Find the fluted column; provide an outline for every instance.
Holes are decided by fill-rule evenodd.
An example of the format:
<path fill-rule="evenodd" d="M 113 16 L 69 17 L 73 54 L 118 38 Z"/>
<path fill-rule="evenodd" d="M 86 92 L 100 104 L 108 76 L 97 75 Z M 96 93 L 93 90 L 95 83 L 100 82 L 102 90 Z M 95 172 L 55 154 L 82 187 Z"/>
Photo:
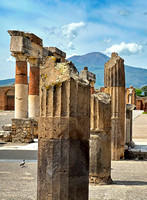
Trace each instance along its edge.
<path fill-rule="evenodd" d="M 125 134 L 125 77 L 124 64 L 124 60 L 120 57 L 119 57 L 117 53 L 112 53 L 111 57 L 107 63 L 105 65 L 105 78 L 104 82 L 105 88 L 105 92 L 110 94 L 111 95 L 112 103 L 112 115 L 111 120 L 112 124 L 111 139 L 112 145 L 111 143 L 112 153 L 112 160 L 119 160 L 124 157 Z"/>
<path fill-rule="evenodd" d="M 110 95 L 102 92 L 99 92 L 99 93 L 91 95 L 91 114 L 90 135 L 90 167 L 89 178 L 89 182 L 93 184 L 109 184 L 112 182 L 111 177 L 111 102 Z"/>
<path fill-rule="evenodd" d="M 62 63 L 54 64 L 52 58 L 48 58 L 45 65 L 41 69 L 40 91 L 41 107 L 38 128 L 39 126 L 38 136 L 39 140 L 38 155 L 38 168 L 37 199 L 40 200 L 88 200 L 89 170 L 89 153 L 90 119 L 90 88 L 89 84 L 79 79 L 76 73 L 76 68 L 72 64 Z M 70 74 L 73 69 L 75 70 Z"/>
<path fill-rule="evenodd" d="M 15 82 L 15 118 L 24 118 L 28 117 L 28 86 L 27 69 L 27 64 L 26 59 L 27 61 L 27 55 L 23 54 L 13 54 L 13 55 L 16 59 L 16 65 Z"/>
<path fill-rule="evenodd" d="M 37 58 L 29 58 L 28 60 L 30 64 L 30 68 L 29 81 L 29 117 L 39 117 L 39 105 L 40 107 L 39 102 L 39 82 L 40 70 L 38 60 Z"/>

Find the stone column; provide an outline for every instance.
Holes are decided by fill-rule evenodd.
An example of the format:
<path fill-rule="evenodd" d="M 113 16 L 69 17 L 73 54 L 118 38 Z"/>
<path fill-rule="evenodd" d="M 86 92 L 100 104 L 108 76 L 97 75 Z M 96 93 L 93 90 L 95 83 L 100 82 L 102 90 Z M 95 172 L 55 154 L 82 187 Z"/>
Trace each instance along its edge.
<path fill-rule="evenodd" d="M 78 78 L 78 74 L 76 68 L 70 63 L 61 63 L 55 64 L 52 58 L 48 58 L 47 64 L 41 68 L 40 93 L 41 101 L 40 115 L 38 127 L 39 127 L 38 136 L 39 140 L 38 155 L 38 168 L 37 199 L 40 200 L 88 200 L 89 170 L 89 147 L 90 125 L 90 86 L 86 83 Z"/>
<path fill-rule="evenodd" d="M 134 146 L 134 142 L 132 140 L 132 113 L 134 109 L 135 107 L 137 107 L 132 104 L 126 104 L 126 145 L 129 147 L 133 148 Z"/>
<path fill-rule="evenodd" d="M 40 70 L 39 66 L 38 59 L 34 58 L 29 58 L 28 60 L 30 64 L 30 68 L 29 83 L 29 117 L 39 117 L 39 111 L 40 107 L 39 98 L 39 84 Z"/>
<path fill-rule="evenodd" d="M 90 166 L 89 181 L 90 183 L 99 184 L 108 184 L 112 183 L 111 176 L 111 102 L 110 95 L 102 92 L 99 92 L 99 93 L 91 95 L 91 115 L 90 136 Z"/>
<path fill-rule="evenodd" d="M 105 92 L 110 94 L 111 95 L 112 103 L 112 131 L 111 135 L 112 147 L 112 160 L 118 160 L 124 157 L 125 134 L 125 77 L 124 64 L 124 60 L 115 53 L 112 53 L 110 60 L 105 64 L 105 78 L 104 82 L 105 86 Z"/>
<path fill-rule="evenodd" d="M 27 61 L 26 63 L 27 56 L 24 54 L 13 54 L 13 55 L 16 59 L 16 65 L 15 82 L 15 118 L 26 118 L 28 115 L 28 85 L 27 68 Z"/>

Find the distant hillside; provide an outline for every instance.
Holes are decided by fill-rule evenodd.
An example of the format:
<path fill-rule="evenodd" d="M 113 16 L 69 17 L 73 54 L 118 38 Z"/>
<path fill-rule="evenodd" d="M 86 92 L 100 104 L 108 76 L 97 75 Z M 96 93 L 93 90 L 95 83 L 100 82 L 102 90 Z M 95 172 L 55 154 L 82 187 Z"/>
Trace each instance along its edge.
<path fill-rule="evenodd" d="M 97 78 L 96 85 L 97 88 L 104 86 L 104 65 L 109 59 L 109 57 L 99 52 L 93 52 L 80 56 L 74 56 L 67 59 L 71 61 L 72 61 L 78 69 L 79 71 L 83 69 L 85 65 L 86 66 L 87 66 L 91 72 L 95 73 Z M 139 68 L 128 66 L 126 64 L 125 68 L 126 82 L 126 87 L 128 87 L 131 85 L 135 86 L 133 87 L 138 87 L 140 88 L 147 84 L 147 69 Z M 12 85 L 15 83 L 15 79 L 7 79 L 5 80 L 0 80 L 0 86 L 6 86 Z"/>
<path fill-rule="evenodd" d="M 96 74 L 97 81 L 96 82 L 96 87 L 99 87 L 97 88 L 104 86 L 104 65 L 110 58 L 107 56 L 99 52 L 94 52 L 79 56 L 75 56 L 68 58 L 68 60 L 72 61 L 78 69 L 79 71 L 81 70 L 86 66 L 88 67 L 90 71 Z M 145 85 L 147 85 L 147 69 L 140 68 L 128 66 L 126 64 L 125 68 L 126 82 L 126 87 L 128 87 L 131 85 L 135 86 L 133 87 L 138 87 L 140 88 Z"/>
<path fill-rule="evenodd" d="M 3 86 L 10 86 L 14 84 L 15 84 L 15 79 L 13 78 L 14 79 L 10 79 L 0 80 L 0 87 Z"/>

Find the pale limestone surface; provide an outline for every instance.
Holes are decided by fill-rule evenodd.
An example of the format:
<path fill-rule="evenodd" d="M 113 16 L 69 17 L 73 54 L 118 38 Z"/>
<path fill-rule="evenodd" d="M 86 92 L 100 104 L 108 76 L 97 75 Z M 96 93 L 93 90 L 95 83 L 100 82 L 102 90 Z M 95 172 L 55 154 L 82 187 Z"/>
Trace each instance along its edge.
<path fill-rule="evenodd" d="M 90 194 L 89 195 L 89 200 L 146 200 L 147 194 L 147 161 L 112 161 L 112 178 L 116 184 L 111 185 L 97 186 L 90 186 L 89 189 Z M 16 161 L 0 161 L 0 196 L 2 200 L 37 200 L 37 162 L 32 162 L 26 161 L 26 167 L 22 168 L 19 165 L 22 160 Z"/>
<path fill-rule="evenodd" d="M 26 84 L 15 84 L 15 118 L 24 118 L 28 117 L 28 85 Z"/>
<path fill-rule="evenodd" d="M 147 139 L 147 114 L 142 114 L 140 115 L 133 120 L 133 139 Z"/>

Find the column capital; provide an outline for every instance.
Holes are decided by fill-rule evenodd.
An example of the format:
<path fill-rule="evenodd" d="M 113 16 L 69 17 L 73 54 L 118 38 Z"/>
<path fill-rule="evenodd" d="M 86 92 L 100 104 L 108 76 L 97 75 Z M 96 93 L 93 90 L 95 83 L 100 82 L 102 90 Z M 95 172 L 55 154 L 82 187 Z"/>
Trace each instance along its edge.
<path fill-rule="evenodd" d="M 16 58 L 16 61 L 27 61 L 27 59 L 28 55 L 23 53 L 12 53 L 11 55 Z"/>
<path fill-rule="evenodd" d="M 26 60 L 29 62 L 31 68 L 32 67 L 39 67 L 40 59 L 38 58 L 30 57 Z"/>

